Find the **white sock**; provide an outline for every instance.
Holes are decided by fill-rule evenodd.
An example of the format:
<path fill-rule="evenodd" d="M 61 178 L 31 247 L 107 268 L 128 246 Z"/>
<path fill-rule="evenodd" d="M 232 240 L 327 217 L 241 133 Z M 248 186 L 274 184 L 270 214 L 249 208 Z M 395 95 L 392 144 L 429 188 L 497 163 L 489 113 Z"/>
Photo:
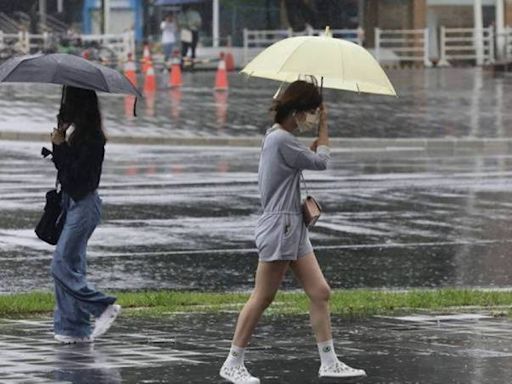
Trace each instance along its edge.
<path fill-rule="evenodd" d="M 334 348 L 333 339 L 320 343 L 317 344 L 320 357 L 322 366 L 323 365 L 330 365 L 335 364 L 338 360 Z"/>
<path fill-rule="evenodd" d="M 232 343 L 231 348 L 229 354 L 224 364 L 229 367 L 242 365 L 244 364 L 244 360 L 245 348 L 241 348 L 236 346 Z"/>

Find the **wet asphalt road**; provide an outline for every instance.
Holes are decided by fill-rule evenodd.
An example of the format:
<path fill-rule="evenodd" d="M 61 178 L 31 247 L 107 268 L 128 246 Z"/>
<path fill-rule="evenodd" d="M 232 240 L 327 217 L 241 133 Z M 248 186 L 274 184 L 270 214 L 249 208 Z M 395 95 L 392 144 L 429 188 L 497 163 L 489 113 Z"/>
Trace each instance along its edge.
<path fill-rule="evenodd" d="M 512 151 L 506 147 L 484 152 L 447 150 L 441 141 L 426 152 L 419 149 L 384 149 L 356 148 L 335 152 L 328 172 L 306 174 L 313 192 L 326 210 L 311 237 L 326 275 L 333 288 L 377 287 L 434 287 L 457 286 L 510 287 L 512 266 L 509 255 Z M 260 210 L 256 180 L 258 148 L 145 146 L 109 144 L 100 192 L 104 201 L 103 222 L 91 239 L 89 256 L 90 278 L 105 288 L 129 289 L 158 288 L 231 290 L 252 288 L 256 258 L 252 232 Z M 511 77 L 496 77 L 475 67 L 437 70 L 392 70 L 388 72 L 400 95 L 399 99 L 325 91 L 332 137 L 363 138 L 511 138 L 512 113 L 509 107 L 512 84 Z M 249 136 L 258 138 L 269 125 L 268 107 L 277 83 L 231 75 L 230 93 L 212 93 L 214 73 L 186 73 L 182 90 L 165 89 L 166 78 L 160 73 L 160 90 L 139 102 L 139 117 L 132 117 L 132 99 L 101 94 L 106 128 L 111 136 L 207 138 Z M 55 174 L 50 163 L 39 158 L 40 143 L 0 141 L 0 293 L 51 288 L 48 269 L 52 248 L 37 240 L 32 231 L 42 208 L 45 191 L 52 186 Z M 0 132 L 50 132 L 59 100 L 59 87 L 36 85 L 1 85 L 0 90 Z M 297 287 L 291 277 L 283 284 L 287 288 Z"/>
<path fill-rule="evenodd" d="M 510 287 L 512 262 L 509 256 L 512 202 L 511 188 L 512 154 L 436 153 L 417 151 L 357 151 L 335 151 L 327 172 L 306 172 L 312 192 L 323 204 L 325 213 L 310 235 L 326 276 L 334 288 L 374 287 L 382 288 L 468 286 L 489 287 Z M 89 252 L 89 270 L 91 279 L 103 288 L 130 289 L 153 288 L 243 290 L 252 288 L 254 269 L 257 261 L 253 240 L 253 229 L 259 213 L 259 201 L 256 180 L 258 148 L 216 148 L 114 145 L 109 144 L 100 192 L 104 202 L 103 222 L 91 238 Z M 52 289 L 48 270 L 53 248 L 36 239 L 32 229 L 43 206 L 45 191 L 52 187 L 55 174 L 50 161 L 38 158 L 40 143 L 0 142 L 0 292 L 26 291 L 36 289 Z M 285 289 L 298 287 L 290 275 L 284 285 Z"/>
<path fill-rule="evenodd" d="M 508 106 L 512 103 L 512 77 L 495 77 L 489 72 L 476 68 L 447 68 L 424 70 L 387 70 L 389 76 L 399 94 L 399 98 L 353 94 L 326 90 L 324 94 L 329 113 L 331 134 L 335 137 L 407 138 L 478 137 L 512 137 L 512 112 Z M 228 93 L 213 92 L 214 72 L 198 72 L 184 74 L 184 85 L 181 89 L 167 90 L 167 75 L 158 73 L 159 91 L 148 95 L 138 103 L 138 118 L 133 118 L 133 98 L 100 94 L 108 134 L 114 136 L 127 135 L 141 137 L 207 137 L 258 136 L 268 127 L 271 99 L 279 83 L 255 78 L 249 80 L 235 73 L 230 75 L 230 89 Z M 55 86 L 37 85 L 13 85 L 3 84 L 0 88 L 0 131 L 31 132 L 47 132 L 54 123 L 60 99 L 59 88 Z"/>

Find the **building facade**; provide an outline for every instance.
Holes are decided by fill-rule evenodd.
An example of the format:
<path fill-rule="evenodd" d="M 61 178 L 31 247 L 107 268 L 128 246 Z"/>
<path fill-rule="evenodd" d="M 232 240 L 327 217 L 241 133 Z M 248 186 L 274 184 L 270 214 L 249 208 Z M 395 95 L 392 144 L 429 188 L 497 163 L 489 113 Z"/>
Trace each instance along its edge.
<path fill-rule="evenodd" d="M 108 19 L 105 24 L 107 29 L 106 33 L 113 34 L 119 34 L 131 30 L 135 31 L 135 39 L 140 42 L 143 38 L 143 12 L 144 4 L 143 0 L 108 0 L 109 10 L 106 16 Z M 82 8 L 82 32 L 86 34 L 98 34 L 102 32 L 103 28 L 103 13 L 102 6 L 104 3 L 100 0 L 84 0 Z"/>
<path fill-rule="evenodd" d="M 363 21 L 363 26 L 366 32 L 367 46 L 373 47 L 375 28 L 388 29 L 418 29 L 429 28 L 434 30 L 442 26 L 450 28 L 471 28 L 475 26 L 474 10 L 475 0 L 364 0 L 363 13 L 360 17 Z M 512 0 L 478 0 L 482 7 L 482 25 L 485 27 L 494 25 L 496 21 L 496 13 L 497 1 L 501 1 L 504 11 L 504 21 L 505 25 L 512 27 Z"/>

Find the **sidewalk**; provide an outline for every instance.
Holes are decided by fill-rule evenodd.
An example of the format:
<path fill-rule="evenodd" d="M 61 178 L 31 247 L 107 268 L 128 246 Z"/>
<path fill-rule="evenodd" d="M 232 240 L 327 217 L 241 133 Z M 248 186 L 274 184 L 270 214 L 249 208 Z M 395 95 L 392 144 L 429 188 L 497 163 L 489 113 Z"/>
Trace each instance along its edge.
<path fill-rule="evenodd" d="M 180 315 L 157 319 L 122 316 L 107 336 L 92 345 L 59 345 L 52 340 L 50 317 L 19 320 L 9 319 L 0 320 L 0 382 L 4 384 L 21 383 L 99 383 L 223 383 L 216 373 L 228 350 L 236 316 L 235 312 L 216 315 Z M 338 353 L 348 363 L 366 370 L 369 377 L 355 382 L 379 384 L 412 383 L 432 384 L 469 383 L 503 384 L 509 382 L 512 372 L 512 352 L 509 347 L 512 336 L 512 322 L 508 319 L 475 314 L 446 316 L 419 315 L 400 318 L 377 318 L 355 321 L 332 319 Z M 259 327 L 247 356 L 247 366 L 264 384 L 317 383 L 318 358 L 307 316 L 289 317 L 265 317 Z"/>

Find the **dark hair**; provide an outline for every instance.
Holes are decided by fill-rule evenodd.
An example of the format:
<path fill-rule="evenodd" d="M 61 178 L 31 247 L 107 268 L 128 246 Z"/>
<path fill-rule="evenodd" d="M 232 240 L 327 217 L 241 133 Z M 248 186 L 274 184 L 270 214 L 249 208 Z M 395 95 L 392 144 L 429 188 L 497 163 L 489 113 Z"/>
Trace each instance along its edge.
<path fill-rule="evenodd" d="M 102 119 L 97 96 L 95 91 L 76 87 L 66 86 L 64 92 L 65 92 L 59 113 L 59 120 L 70 123 L 75 127 L 69 138 L 70 145 L 81 145 L 87 142 L 94 141 L 99 141 L 105 145 L 106 137 L 102 125 Z"/>
<path fill-rule="evenodd" d="M 301 80 L 297 80 L 289 85 L 283 93 L 274 102 L 271 108 L 271 111 L 275 112 L 274 121 L 277 123 L 282 123 L 291 113 L 307 111 L 318 108 L 322 103 L 322 96 L 320 93 L 316 84 Z"/>

